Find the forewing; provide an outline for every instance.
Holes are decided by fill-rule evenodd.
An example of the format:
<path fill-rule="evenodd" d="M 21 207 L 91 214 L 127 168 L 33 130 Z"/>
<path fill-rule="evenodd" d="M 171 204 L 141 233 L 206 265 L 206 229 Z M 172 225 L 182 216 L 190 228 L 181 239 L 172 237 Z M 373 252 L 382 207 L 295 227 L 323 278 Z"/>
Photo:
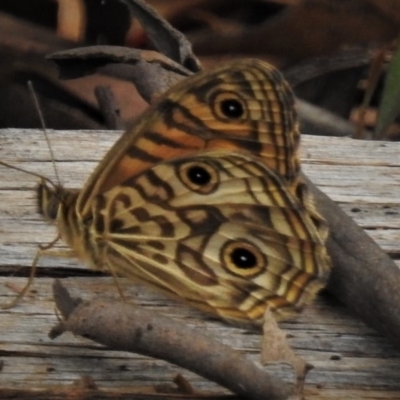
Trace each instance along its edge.
<path fill-rule="evenodd" d="M 251 59 L 230 62 L 212 71 L 207 71 L 191 76 L 170 89 L 137 120 L 133 128 L 125 132 L 109 152 L 87 182 L 81 193 L 77 206 L 79 213 L 84 216 L 90 211 L 89 204 L 94 197 L 109 190 L 132 177 L 159 163 L 206 150 L 223 150 L 238 151 L 262 158 L 264 163 L 284 180 L 290 182 L 296 178 L 299 168 L 297 153 L 299 136 L 292 92 L 280 73 L 273 67 L 261 61 Z"/>

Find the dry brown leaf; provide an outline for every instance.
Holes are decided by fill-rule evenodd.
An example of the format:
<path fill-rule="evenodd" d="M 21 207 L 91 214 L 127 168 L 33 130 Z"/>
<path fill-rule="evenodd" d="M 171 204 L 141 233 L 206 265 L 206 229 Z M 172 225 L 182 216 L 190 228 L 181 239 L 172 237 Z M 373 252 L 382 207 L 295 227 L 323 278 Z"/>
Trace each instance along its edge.
<path fill-rule="evenodd" d="M 303 398 L 301 396 L 303 389 L 306 376 L 309 370 L 313 368 L 313 365 L 307 363 L 295 353 L 288 343 L 285 332 L 281 329 L 280 329 L 274 316 L 269 308 L 267 308 L 264 315 L 263 333 L 260 360 L 263 365 L 280 363 L 292 366 L 296 376 L 296 391 L 299 399 Z"/>

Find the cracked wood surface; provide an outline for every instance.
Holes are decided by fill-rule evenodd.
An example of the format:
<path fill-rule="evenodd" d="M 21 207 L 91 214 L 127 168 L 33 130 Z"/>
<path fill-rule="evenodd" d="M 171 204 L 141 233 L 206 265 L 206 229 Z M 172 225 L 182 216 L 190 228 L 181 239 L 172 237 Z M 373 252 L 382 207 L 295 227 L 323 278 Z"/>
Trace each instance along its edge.
<path fill-rule="evenodd" d="M 55 398 L 45 391 L 59 387 L 62 391 L 83 375 L 90 375 L 104 393 L 123 398 L 123 393 L 171 383 L 175 373 L 182 373 L 196 389 L 221 394 L 226 391 L 190 373 L 160 360 L 103 349 L 84 339 L 65 335 L 52 341 L 46 335 L 57 320 L 50 287 L 54 276 L 67 277 L 66 286 L 77 296 L 90 298 L 98 294 L 117 297 L 118 293 L 110 277 L 97 276 L 75 261 L 45 257 L 40 260 L 41 271 L 28 297 L 14 309 L 1 311 L 0 338 L 0 397 L 12 396 L 4 388 L 25 390 L 33 396 L 33 389 L 44 389 L 42 398 Z M 306 399 L 400 399 L 400 352 L 394 349 L 389 342 L 349 313 L 338 301 L 328 296 L 320 296 L 316 304 L 295 320 L 282 324 L 289 334 L 290 342 L 299 354 L 315 367 L 308 375 L 305 389 Z M 351 139 L 303 136 L 302 147 L 303 170 L 311 180 L 333 199 L 387 252 L 396 259 L 400 254 L 400 143 L 356 141 Z M 44 222 L 36 212 L 35 188 L 38 178 L 0 166 L 0 297 L 0 303 L 6 303 L 23 285 L 26 279 L 20 276 L 28 272 L 38 245 L 54 239 L 55 229 Z M 62 183 L 70 187 L 80 187 L 106 151 L 119 136 L 119 132 L 98 132 L 48 131 Z M 185 306 L 136 286 L 125 280 L 120 280 L 125 294 L 150 310 L 158 310 L 174 319 L 182 319 L 187 323 L 200 329 L 207 329 L 224 342 L 247 353 L 250 358 L 257 360 L 260 338 L 258 334 L 227 326 Z M 0 130 L 0 160 L 54 178 L 47 145 L 41 130 Z M 292 379 L 291 370 L 285 367 L 267 368 L 285 379 Z"/>

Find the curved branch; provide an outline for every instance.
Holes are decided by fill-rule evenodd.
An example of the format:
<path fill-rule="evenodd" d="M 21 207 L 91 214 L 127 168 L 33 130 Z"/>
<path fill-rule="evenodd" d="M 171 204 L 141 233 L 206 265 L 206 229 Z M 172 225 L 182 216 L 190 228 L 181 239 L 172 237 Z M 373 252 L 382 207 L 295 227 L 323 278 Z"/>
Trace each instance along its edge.
<path fill-rule="evenodd" d="M 80 303 L 71 299 L 66 289 L 62 287 L 60 282 L 56 281 L 54 285 L 54 294 L 57 306 L 67 319 L 51 331 L 49 335 L 53 338 L 65 331 L 88 338 L 116 350 L 127 351 L 166 360 L 172 363 L 187 369 L 207 379 L 215 382 L 248 399 L 267 400 L 285 400 L 294 392 L 290 385 L 272 377 L 249 360 L 238 351 L 217 341 L 213 338 L 170 319 L 142 309 L 138 307 L 115 301 L 97 299 L 92 301 Z"/>
<path fill-rule="evenodd" d="M 380 247 L 332 200 L 313 185 L 311 181 L 306 178 L 307 184 L 314 195 L 320 212 L 328 222 L 330 233 L 327 243 L 328 252 L 332 260 L 333 267 L 328 286 L 328 290 L 353 311 L 367 324 L 389 338 L 395 346 L 400 347 L 400 269 Z"/>

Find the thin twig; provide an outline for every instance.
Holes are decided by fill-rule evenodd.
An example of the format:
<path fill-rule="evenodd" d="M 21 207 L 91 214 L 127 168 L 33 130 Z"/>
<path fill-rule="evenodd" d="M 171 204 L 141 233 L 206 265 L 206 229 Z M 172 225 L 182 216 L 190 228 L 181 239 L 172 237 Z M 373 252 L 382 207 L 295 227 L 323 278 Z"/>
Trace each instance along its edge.
<path fill-rule="evenodd" d="M 194 54 L 192 50 L 192 45 L 182 33 L 174 28 L 171 24 L 162 17 L 151 7 L 145 2 L 141 0 L 119 0 L 127 5 L 128 9 L 132 12 L 133 16 L 137 18 L 145 29 L 146 33 L 154 46 L 159 51 L 188 69 L 193 72 L 197 72 L 201 69 L 200 62 Z"/>
<path fill-rule="evenodd" d="M 120 109 L 113 94 L 113 93 L 109 87 L 98 85 L 95 89 L 95 95 L 97 100 L 99 104 L 99 107 L 104 117 L 107 129 L 117 130 L 121 130 L 125 128 L 121 119 L 120 114 Z"/>

